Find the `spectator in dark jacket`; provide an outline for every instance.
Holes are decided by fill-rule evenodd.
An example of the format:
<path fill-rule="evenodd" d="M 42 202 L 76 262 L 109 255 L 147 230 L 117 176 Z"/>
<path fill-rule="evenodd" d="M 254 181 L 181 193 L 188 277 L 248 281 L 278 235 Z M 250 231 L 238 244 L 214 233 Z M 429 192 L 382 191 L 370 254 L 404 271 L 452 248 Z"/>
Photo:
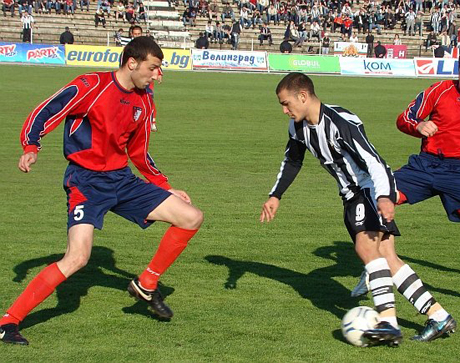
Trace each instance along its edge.
<path fill-rule="evenodd" d="M 445 53 L 444 45 L 443 47 L 440 43 L 441 42 L 437 42 L 435 45 L 434 52 L 434 57 L 437 58 L 443 58 Z"/>
<path fill-rule="evenodd" d="M 72 33 L 70 31 L 69 27 L 65 27 L 65 31 L 60 35 L 60 44 L 73 44 L 74 42 L 74 37 Z"/>
<path fill-rule="evenodd" d="M 374 49 L 374 53 L 376 58 L 385 58 L 387 52 L 386 48 L 382 45 L 380 41 L 379 42 L 378 40 L 377 45 Z"/>
<path fill-rule="evenodd" d="M 366 42 L 368 47 L 367 50 L 367 57 L 370 58 L 371 58 L 373 54 L 374 45 L 373 47 L 374 41 L 374 37 L 371 31 L 368 31 L 368 33 L 366 37 Z"/>
<path fill-rule="evenodd" d="M 283 40 L 283 41 L 280 45 L 280 52 L 283 53 L 287 54 L 292 52 L 292 46 L 289 42 L 288 40 Z"/>
<path fill-rule="evenodd" d="M 202 32 L 199 34 L 199 38 L 198 38 L 195 43 L 195 47 L 198 49 L 208 49 L 209 47 L 209 41 L 207 37 Z"/>

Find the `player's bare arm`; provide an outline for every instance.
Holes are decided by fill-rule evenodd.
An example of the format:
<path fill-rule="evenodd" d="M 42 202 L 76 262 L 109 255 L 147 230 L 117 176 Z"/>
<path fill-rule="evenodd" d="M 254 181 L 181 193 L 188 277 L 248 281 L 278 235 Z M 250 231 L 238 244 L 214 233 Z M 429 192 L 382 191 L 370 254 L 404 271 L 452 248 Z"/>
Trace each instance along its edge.
<path fill-rule="evenodd" d="M 37 154 L 33 152 L 29 152 L 22 155 L 21 156 L 18 165 L 18 167 L 22 172 L 27 173 L 31 171 L 31 165 L 35 163 L 37 160 Z"/>
<path fill-rule="evenodd" d="M 387 222 L 391 222 L 394 218 L 395 210 L 394 204 L 390 199 L 385 197 L 382 197 L 378 199 L 377 206 L 380 213 Z"/>
<path fill-rule="evenodd" d="M 269 222 L 274 219 L 275 216 L 280 203 L 279 199 L 275 197 L 270 197 L 267 202 L 264 203 L 260 217 L 260 222 Z"/>
<path fill-rule="evenodd" d="M 181 190 L 173 189 L 169 189 L 169 193 L 170 192 L 174 195 L 178 197 L 185 202 L 189 204 L 191 204 L 191 200 L 187 193 L 185 191 Z"/>
<path fill-rule="evenodd" d="M 437 126 L 434 122 L 429 120 L 430 121 L 423 121 L 418 124 L 416 128 L 419 133 L 426 137 L 428 137 L 432 136 L 438 131 L 438 127 Z"/>

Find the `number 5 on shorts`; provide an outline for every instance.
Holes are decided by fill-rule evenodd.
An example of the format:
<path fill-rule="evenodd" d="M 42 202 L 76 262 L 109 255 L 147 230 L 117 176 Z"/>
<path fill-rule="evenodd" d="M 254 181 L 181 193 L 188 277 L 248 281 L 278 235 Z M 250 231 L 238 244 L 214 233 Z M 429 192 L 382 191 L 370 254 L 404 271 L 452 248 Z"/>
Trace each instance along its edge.
<path fill-rule="evenodd" d="M 80 206 L 76 206 L 74 210 L 74 219 L 75 221 L 79 221 L 83 219 L 84 215 L 84 205 L 78 205 Z"/>

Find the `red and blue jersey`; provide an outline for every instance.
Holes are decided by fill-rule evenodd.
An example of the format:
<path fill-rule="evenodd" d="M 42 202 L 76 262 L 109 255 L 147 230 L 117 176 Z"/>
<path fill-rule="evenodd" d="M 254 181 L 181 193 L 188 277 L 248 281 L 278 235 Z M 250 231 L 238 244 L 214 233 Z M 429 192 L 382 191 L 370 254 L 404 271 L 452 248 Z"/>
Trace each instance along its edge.
<path fill-rule="evenodd" d="M 21 143 L 25 152 L 37 152 L 41 147 L 41 138 L 57 127 L 65 117 L 64 136 L 64 154 L 67 160 L 89 170 L 98 171 L 111 171 L 121 169 L 127 166 L 129 157 L 138 170 L 152 183 L 166 189 L 170 189 L 167 177 L 160 172 L 148 152 L 148 148 L 153 117 L 154 107 L 151 92 L 139 89 L 127 90 L 118 83 L 114 72 L 96 72 L 89 74 L 81 75 L 65 86 L 33 110 L 25 122 L 21 134 Z"/>
<path fill-rule="evenodd" d="M 397 119 L 397 128 L 403 132 L 416 137 L 423 138 L 421 147 L 422 151 L 438 156 L 454 158 L 460 158 L 460 102 L 459 81 L 448 80 L 435 83 L 427 89 L 422 92 L 410 103 L 408 107 Z M 418 132 L 416 128 L 421 121 L 424 121 L 427 117 L 438 126 L 438 130 L 432 137 L 425 137 Z"/>

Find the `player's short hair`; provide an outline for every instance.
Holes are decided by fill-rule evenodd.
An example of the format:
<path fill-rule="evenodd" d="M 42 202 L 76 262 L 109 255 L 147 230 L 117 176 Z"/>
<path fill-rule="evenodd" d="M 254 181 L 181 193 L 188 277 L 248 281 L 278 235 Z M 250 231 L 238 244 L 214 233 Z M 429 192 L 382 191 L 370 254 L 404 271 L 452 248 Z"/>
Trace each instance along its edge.
<path fill-rule="evenodd" d="M 285 90 L 297 93 L 305 89 L 310 95 L 316 96 L 314 88 L 314 85 L 312 81 L 309 77 L 302 73 L 294 72 L 295 73 L 290 73 L 283 78 L 279 83 L 276 89 L 277 96 L 281 91 Z"/>
<path fill-rule="evenodd" d="M 125 47 L 122 54 L 122 58 L 121 67 L 122 67 L 127 63 L 129 58 L 134 58 L 137 62 L 141 62 L 146 60 L 149 54 L 163 61 L 164 56 L 162 51 L 158 44 L 150 37 L 145 36 L 141 36 L 131 40 Z"/>

